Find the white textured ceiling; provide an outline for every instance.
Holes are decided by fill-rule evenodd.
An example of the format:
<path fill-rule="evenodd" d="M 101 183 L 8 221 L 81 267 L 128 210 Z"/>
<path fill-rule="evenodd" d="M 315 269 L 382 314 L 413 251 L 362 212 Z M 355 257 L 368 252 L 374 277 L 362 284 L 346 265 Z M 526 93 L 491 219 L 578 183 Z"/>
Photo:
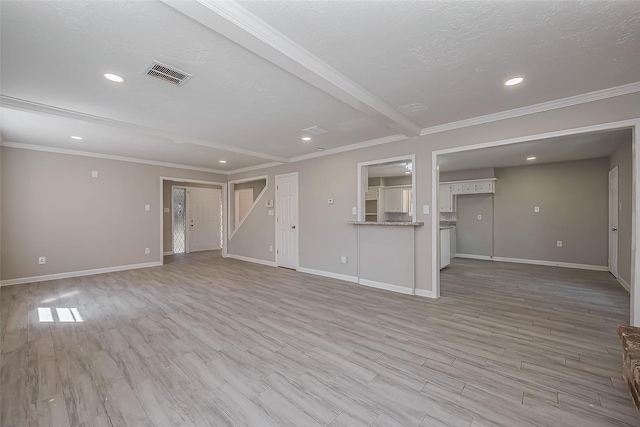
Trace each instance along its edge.
<path fill-rule="evenodd" d="M 446 172 L 482 168 L 519 166 L 526 165 L 608 157 L 618 148 L 621 143 L 630 143 L 632 138 L 631 128 L 613 131 L 599 132 L 544 139 L 535 141 L 472 150 L 446 154 L 438 156 L 439 171 Z M 532 156 L 536 157 L 536 161 L 527 161 L 526 158 Z"/>
<path fill-rule="evenodd" d="M 250 32 L 230 40 L 225 29 L 199 23 L 177 11 L 169 1 L 31 1 L 0 1 L 1 60 L 0 90 L 3 100 L 1 132 L 5 141 L 40 145 L 227 170 L 295 157 L 396 134 L 386 121 L 351 102 L 318 85 L 309 84 L 313 70 L 292 71 L 261 53 L 241 46 Z M 380 111 L 395 109 L 422 128 L 639 81 L 640 2 L 557 2 L 301 1 L 238 2 L 252 13 L 245 16 L 275 34 L 279 32 L 302 47 L 302 56 L 315 56 L 346 78 L 346 89 L 358 87 L 372 95 L 368 101 Z M 186 85 L 177 88 L 142 74 L 154 59 L 195 75 Z M 330 131 L 303 144 L 301 129 L 317 125 Z M 505 89 L 502 80 L 517 73 L 526 77 L 523 86 Z M 103 79 L 105 72 L 120 74 L 127 80 L 120 86 Z M 79 146 L 66 138 L 81 129 L 86 140 Z M 228 163 L 220 165 L 221 149 Z"/>

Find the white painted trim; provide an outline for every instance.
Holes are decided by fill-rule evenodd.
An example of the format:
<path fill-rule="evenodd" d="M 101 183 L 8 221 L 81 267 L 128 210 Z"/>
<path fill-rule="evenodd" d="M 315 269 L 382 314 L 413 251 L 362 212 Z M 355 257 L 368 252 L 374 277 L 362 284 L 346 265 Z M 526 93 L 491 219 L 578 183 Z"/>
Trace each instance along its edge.
<path fill-rule="evenodd" d="M 632 291 L 630 286 L 623 278 L 619 276 L 617 279 L 618 283 L 628 292 Z"/>
<path fill-rule="evenodd" d="M 410 287 L 405 287 L 376 281 L 365 279 L 360 278 L 358 281 L 359 284 L 366 286 L 385 290 L 404 294 L 413 295 L 413 289 Z"/>
<path fill-rule="evenodd" d="M 438 195 L 439 189 L 438 156 L 443 154 L 474 150 L 480 148 L 492 147 L 530 141 L 591 132 L 613 130 L 627 128 L 632 128 L 632 236 L 631 293 L 630 324 L 634 326 L 640 326 L 640 289 L 640 285 L 636 280 L 636 271 L 640 271 L 640 254 L 635 248 L 640 239 L 640 228 L 637 222 L 637 215 L 640 211 L 640 187 L 637 183 L 640 176 L 640 150 L 638 136 L 638 130 L 640 126 L 640 118 L 631 119 L 557 131 L 540 134 L 494 141 L 490 142 L 432 151 L 432 202 L 433 206 L 432 213 L 432 279 L 434 291 L 438 297 L 440 293 L 439 254 L 439 218 Z"/>
<path fill-rule="evenodd" d="M 407 154 L 407 155 L 361 162 L 357 163 L 357 193 L 358 197 L 357 202 L 357 217 L 358 221 L 365 221 L 365 187 L 368 187 L 368 173 L 364 180 L 364 168 L 372 165 L 381 164 L 399 161 L 410 161 L 412 164 L 412 209 L 413 213 L 412 218 L 412 222 L 417 222 L 416 199 L 416 177 L 417 175 L 416 154 Z"/>
<path fill-rule="evenodd" d="M 456 253 L 456 257 L 459 258 L 473 259 L 482 260 L 492 260 L 491 256 L 480 255 L 472 254 Z"/>
<path fill-rule="evenodd" d="M 166 251 L 168 252 L 163 252 L 163 256 L 167 256 L 174 255 L 174 252 L 172 251 Z"/>
<path fill-rule="evenodd" d="M 493 261 L 498 262 L 518 263 L 525 264 L 560 267 L 578 269 L 600 271 L 609 271 L 607 266 L 594 265 L 574 263 L 559 262 L 540 260 L 522 259 L 518 258 L 500 257 L 493 257 Z"/>
<path fill-rule="evenodd" d="M 415 289 L 415 295 L 418 296 L 430 298 L 434 298 L 434 299 L 438 298 L 433 291 L 429 290 L 419 289 Z"/>
<path fill-rule="evenodd" d="M 258 170 L 267 168 L 272 167 L 279 166 L 287 163 L 279 162 L 271 162 L 267 163 L 243 168 L 232 170 L 227 173 L 231 175 Z"/>
<path fill-rule="evenodd" d="M 227 237 L 227 241 L 230 241 L 242 225 L 251 212 L 252 212 L 264 195 L 269 187 L 269 182 L 268 175 L 261 175 L 263 176 L 251 177 L 238 180 L 230 181 L 226 184 L 229 186 L 228 196 L 227 213 L 227 230 L 230 230 L 230 233 Z M 253 181 L 262 180 L 260 179 L 265 179 L 265 186 L 259 194 L 255 199 L 246 216 L 243 218 L 235 229 L 231 230 L 230 224 L 231 218 L 229 211 L 231 206 L 232 200 L 231 201 L 232 196 L 235 196 L 235 191 L 230 187 L 233 185 Z M 235 203 L 234 205 L 234 211 L 235 209 Z"/>
<path fill-rule="evenodd" d="M 296 247 L 297 251 L 296 256 L 296 270 L 299 266 L 299 236 L 300 232 L 299 203 L 299 197 L 300 193 L 299 188 L 299 175 L 297 171 L 292 172 L 274 175 L 274 185 L 276 186 L 275 193 L 275 198 L 274 205 L 275 203 L 274 227 L 275 249 L 276 249 L 275 258 L 275 265 L 278 266 L 278 256 L 279 252 L 278 241 L 278 223 L 277 219 L 279 218 L 278 211 L 278 179 L 292 176 L 296 176 L 296 217 L 297 221 L 296 228 Z"/>
<path fill-rule="evenodd" d="M 276 263 L 273 261 L 262 260 L 244 256 L 227 253 L 225 257 L 226 258 L 230 258 L 242 261 L 254 263 L 264 265 L 266 266 L 277 267 Z"/>
<path fill-rule="evenodd" d="M 160 184 L 159 187 L 159 201 L 160 223 L 160 241 L 159 254 L 164 254 L 164 191 L 163 193 L 164 185 L 164 180 L 165 180 L 183 183 L 194 183 L 221 186 L 222 194 L 223 216 L 226 216 L 225 202 L 225 198 L 227 190 L 227 183 L 216 182 L 172 177 L 160 176 L 159 179 Z M 225 256 L 227 251 L 227 241 L 224 241 L 224 244 L 222 248 L 222 256 Z M 226 225 L 225 218 L 223 218 L 223 235 L 226 235 Z M 171 197 L 171 216 L 173 222 L 173 217 L 172 213 L 173 207 L 173 201 Z M 161 256 L 161 266 L 163 263 L 163 256 Z"/>
<path fill-rule="evenodd" d="M 152 262 L 119 266 L 94 269 L 53 274 L 20 278 L 10 279 L 0 281 L 0 286 L 6 286 L 29 283 L 48 281 L 62 279 L 85 276 L 137 269 L 161 266 L 163 262 L 157 261 Z"/>
<path fill-rule="evenodd" d="M 468 151 L 479 149 L 525 142 L 529 142 L 544 139 L 562 137 L 571 135 L 595 132 L 620 129 L 631 128 L 637 123 L 639 119 L 630 119 L 621 121 L 568 129 L 540 134 L 524 136 L 470 145 L 460 146 L 452 148 L 439 150 L 432 152 L 438 155 Z"/>
<path fill-rule="evenodd" d="M 384 137 L 361 142 L 338 147 L 303 155 L 290 158 L 289 162 L 294 162 L 330 155 L 355 150 L 375 146 L 410 139 L 406 136 L 401 134 L 397 134 Z"/>
<path fill-rule="evenodd" d="M 325 277 L 341 280 L 354 283 L 358 283 L 358 278 L 355 276 L 346 275 L 342 274 L 325 271 L 312 269 L 308 268 L 300 267 L 296 270 L 299 272 Z"/>
<path fill-rule="evenodd" d="M 54 147 L 20 143 L 16 142 L 2 142 L 1 146 L 5 147 L 62 154 L 111 160 L 151 165 L 155 166 L 166 167 L 213 173 L 226 175 L 230 172 L 213 169 L 178 164 L 163 162 L 141 159 L 97 153 L 88 152 Z"/>
<path fill-rule="evenodd" d="M 177 2 L 169 0 L 162 0 L 169 6 L 213 31 L 225 37 L 287 72 L 313 86 L 343 103 L 385 125 L 408 135 L 416 136 L 420 134 L 421 128 L 408 118 L 364 88 L 341 73 L 247 10 L 237 2 L 210 0 L 199 0 L 191 2 Z"/>
<path fill-rule="evenodd" d="M 176 141 L 180 141 L 192 144 L 246 155 L 254 157 L 277 161 L 286 162 L 287 159 L 239 148 L 235 146 L 216 143 L 209 140 L 203 140 L 148 127 L 89 114 L 25 100 L 4 95 L 0 95 L 0 102 L 3 107 L 11 109 L 32 112 L 36 112 L 61 117 L 65 117 L 77 120 L 109 126 L 135 132 L 139 132 L 167 140 Z"/>
<path fill-rule="evenodd" d="M 425 128 L 421 131 L 420 136 L 438 133 L 507 119 L 533 114 L 585 103 L 614 97 L 633 93 L 640 92 L 640 82 L 636 82 L 629 84 L 605 89 L 532 105 L 524 107 L 491 114 L 448 123 Z"/>

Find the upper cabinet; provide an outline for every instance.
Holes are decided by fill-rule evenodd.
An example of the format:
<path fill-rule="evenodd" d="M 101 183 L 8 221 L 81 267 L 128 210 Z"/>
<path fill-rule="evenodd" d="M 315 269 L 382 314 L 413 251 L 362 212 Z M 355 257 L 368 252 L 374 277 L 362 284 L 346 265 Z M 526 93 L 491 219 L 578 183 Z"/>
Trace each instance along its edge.
<path fill-rule="evenodd" d="M 366 191 L 365 196 L 365 200 L 378 200 L 380 196 L 380 187 L 378 186 L 372 186 L 374 187 L 369 187 L 368 191 Z"/>
<path fill-rule="evenodd" d="M 410 213 L 411 201 L 411 187 L 405 187 L 403 188 L 384 188 L 384 212 L 391 213 Z"/>
<path fill-rule="evenodd" d="M 489 178 L 487 179 L 472 180 L 455 182 L 445 182 L 440 184 L 439 207 L 440 212 L 456 212 L 456 195 L 495 193 L 495 178 Z"/>

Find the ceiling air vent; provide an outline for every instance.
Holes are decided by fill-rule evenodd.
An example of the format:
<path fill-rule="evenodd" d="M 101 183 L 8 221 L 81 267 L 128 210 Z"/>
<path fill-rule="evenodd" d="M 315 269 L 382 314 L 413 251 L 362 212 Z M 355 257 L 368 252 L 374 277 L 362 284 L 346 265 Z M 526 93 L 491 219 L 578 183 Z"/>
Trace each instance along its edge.
<path fill-rule="evenodd" d="M 313 135 L 320 135 L 324 134 L 328 132 L 326 129 L 321 128 L 317 126 L 313 126 L 302 130 L 302 132 L 304 132 Z"/>
<path fill-rule="evenodd" d="M 146 71 L 146 74 L 152 77 L 157 78 L 164 81 L 177 86 L 181 86 L 193 77 L 192 75 L 156 61 L 154 61 L 151 65 Z"/>

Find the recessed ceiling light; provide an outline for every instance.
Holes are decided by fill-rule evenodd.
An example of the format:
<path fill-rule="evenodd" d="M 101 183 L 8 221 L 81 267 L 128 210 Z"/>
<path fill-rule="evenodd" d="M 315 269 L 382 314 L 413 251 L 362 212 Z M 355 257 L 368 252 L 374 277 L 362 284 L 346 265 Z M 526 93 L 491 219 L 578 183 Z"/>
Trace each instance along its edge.
<path fill-rule="evenodd" d="M 79 140 L 83 140 L 83 137 L 79 136 L 71 136 L 72 139 Z"/>
<path fill-rule="evenodd" d="M 117 75 L 109 73 L 105 73 L 104 76 L 107 79 L 114 82 L 120 83 L 124 81 L 124 78 L 121 77 Z"/>
<path fill-rule="evenodd" d="M 325 149 L 323 148 L 318 148 L 317 151 L 322 151 Z"/>
<path fill-rule="evenodd" d="M 526 158 L 526 160 L 531 161 L 536 160 L 537 157 L 533 156 L 530 156 Z"/>
<path fill-rule="evenodd" d="M 302 137 L 302 140 L 305 141 L 311 141 L 311 138 L 309 137 Z"/>
<path fill-rule="evenodd" d="M 220 163 L 227 163 L 227 161 L 225 160 L 219 160 Z"/>
<path fill-rule="evenodd" d="M 523 82 L 524 78 L 522 77 L 514 77 L 516 78 L 512 78 L 504 82 L 505 86 L 511 86 L 519 84 L 522 82 Z"/>
<path fill-rule="evenodd" d="M 405 174 L 411 174 L 411 171 L 406 171 Z"/>

